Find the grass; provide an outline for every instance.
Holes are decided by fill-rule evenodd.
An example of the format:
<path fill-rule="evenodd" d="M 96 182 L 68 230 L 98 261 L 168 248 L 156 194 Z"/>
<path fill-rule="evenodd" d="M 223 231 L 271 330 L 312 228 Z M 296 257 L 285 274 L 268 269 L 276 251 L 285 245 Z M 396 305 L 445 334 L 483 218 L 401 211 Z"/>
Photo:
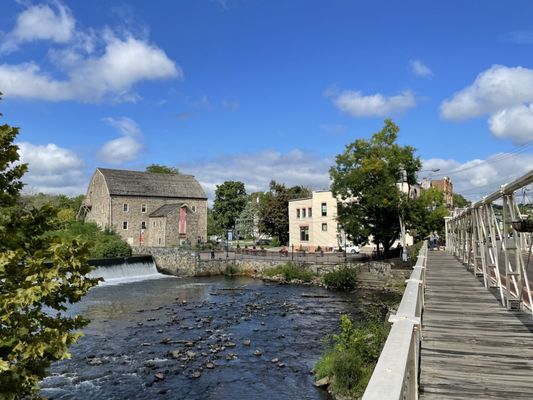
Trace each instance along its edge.
<path fill-rule="evenodd" d="M 294 264 L 290 262 L 265 271 L 265 275 L 270 277 L 280 275 L 284 277 L 286 281 L 296 280 L 300 280 L 304 282 L 310 282 L 315 276 L 312 272 L 306 271 Z"/>
<path fill-rule="evenodd" d="M 341 333 L 332 336 L 331 342 L 315 366 L 316 379 L 329 377 L 331 382 L 331 388 L 334 394 L 357 398 L 362 395 L 369 381 L 389 332 L 389 325 L 379 321 L 371 320 L 358 327 L 354 327 L 348 315 L 341 315 Z"/>
<path fill-rule="evenodd" d="M 357 274 L 355 269 L 346 267 L 344 267 L 338 270 L 330 272 L 324 275 L 324 282 L 327 287 L 332 289 L 353 290 L 357 285 Z"/>

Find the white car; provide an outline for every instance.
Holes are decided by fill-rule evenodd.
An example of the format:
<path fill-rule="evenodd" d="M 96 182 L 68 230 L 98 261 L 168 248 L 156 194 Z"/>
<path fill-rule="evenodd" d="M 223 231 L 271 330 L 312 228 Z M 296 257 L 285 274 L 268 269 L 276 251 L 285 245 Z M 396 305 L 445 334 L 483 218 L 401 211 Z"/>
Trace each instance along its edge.
<path fill-rule="evenodd" d="M 345 250 L 347 254 L 359 254 L 360 252 L 360 247 L 356 245 L 351 244 L 347 244 L 346 247 L 342 246 L 334 250 L 337 251 L 344 252 L 344 250 Z"/>

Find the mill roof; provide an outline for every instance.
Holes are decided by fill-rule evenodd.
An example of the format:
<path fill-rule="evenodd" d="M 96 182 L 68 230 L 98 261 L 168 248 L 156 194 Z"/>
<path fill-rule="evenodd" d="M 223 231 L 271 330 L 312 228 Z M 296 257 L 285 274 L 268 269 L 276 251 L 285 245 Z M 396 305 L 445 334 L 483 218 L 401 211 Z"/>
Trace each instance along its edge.
<path fill-rule="evenodd" d="M 135 171 L 98 168 L 105 178 L 110 195 L 121 195 L 151 197 L 189 198 L 204 199 L 208 199 L 199 182 L 192 175 L 174 174 L 152 173 Z"/>
<path fill-rule="evenodd" d="M 183 206 L 183 202 L 182 204 L 166 204 L 160 207 L 154 211 L 150 214 L 149 213 L 149 217 L 164 217 L 168 215 L 169 213 L 182 206 Z"/>

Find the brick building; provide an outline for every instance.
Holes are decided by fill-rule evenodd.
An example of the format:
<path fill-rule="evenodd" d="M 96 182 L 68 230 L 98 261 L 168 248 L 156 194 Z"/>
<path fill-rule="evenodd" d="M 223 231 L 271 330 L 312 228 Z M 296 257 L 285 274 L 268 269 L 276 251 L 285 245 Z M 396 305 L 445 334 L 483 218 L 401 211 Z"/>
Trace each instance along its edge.
<path fill-rule="evenodd" d="M 97 168 L 90 181 L 86 196 L 79 213 L 80 218 L 97 224 L 103 229 L 111 229 L 117 233 L 132 246 L 157 246 L 168 247 L 181 245 L 187 243 L 193 244 L 207 239 L 207 198 L 203 189 L 194 176 L 179 174 L 165 174 Z"/>

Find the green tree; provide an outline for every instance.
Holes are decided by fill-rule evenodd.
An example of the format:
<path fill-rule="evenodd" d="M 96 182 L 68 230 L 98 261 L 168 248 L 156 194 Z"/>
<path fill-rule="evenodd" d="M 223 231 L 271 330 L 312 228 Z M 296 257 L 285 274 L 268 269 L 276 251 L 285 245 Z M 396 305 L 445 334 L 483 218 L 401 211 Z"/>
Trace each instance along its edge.
<path fill-rule="evenodd" d="M 76 240 L 64 241 L 59 240 L 51 241 L 43 237 L 43 233 L 52 228 L 55 211 L 51 206 L 28 210 L 17 204 L 20 191 L 23 185 L 21 179 L 28 166 L 19 163 L 18 147 L 13 143 L 19 129 L 3 124 L 0 128 L 0 340 L 0 399 L 19 399 L 34 395 L 38 390 L 38 383 L 45 375 L 46 368 L 54 361 L 69 357 L 68 347 L 80 337 L 79 329 L 86 325 L 87 321 L 79 316 L 69 317 L 64 312 L 68 304 L 77 302 L 98 280 L 84 277 L 90 269 L 86 262 L 87 247 Z M 51 261 L 52 265 L 45 265 L 45 261 Z"/>
<path fill-rule="evenodd" d="M 371 234 L 379 254 L 381 246 L 386 253 L 400 234 L 399 217 L 400 212 L 405 215 L 408 207 L 408 198 L 400 189 L 398 183 L 403 182 L 408 188 L 416 182 L 416 172 L 422 167 L 419 158 L 414 156 L 415 149 L 410 146 L 401 146 L 396 143 L 399 129 L 390 119 L 386 119 L 382 130 L 374 134 L 369 140 L 359 139 L 352 143 L 347 145 L 344 152 L 336 157 L 336 165 L 329 170 L 332 180 L 332 193 L 341 199 L 338 206 L 338 220 L 343 226 L 350 239 L 359 244 L 366 244 Z"/>
<path fill-rule="evenodd" d="M 223 230 L 229 230 L 235 228 L 236 221 L 246 205 L 247 201 L 247 197 L 244 183 L 237 181 L 226 181 L 222 184 L 216 186 L 215 197 L 213 205 L 213 211 L 217 222 Z"/>
<path fill-rule="evenodd" d="M 426 190 L 421 191 L 419 198 L 410 202 L 409 217 L 409 228 L 416 231 L 416 238 L 421 239 L 427 236 L 432 232 L 437 231 L 441 237 L 444 237 L 445 223 L 444 218 L 449 215 L 449 211 L 445 204 L 443 192 L 433 187 Z"/>
<path fill-rule="evenodd" d="M 222 234 L 222 230 L 217 221 L 215 217 L 214 213 L 212 209 L 208 207 L 207 210 L 207 235 L 210 236 L 216 235 L 220 235 Z"/>
<path fill-rule="evenodd" d="M 238 220 L 237 229 L 238 233 L 246 237 L 253 237 L 256 233 L 258 228 L 259 216 L 259 200 L 263 193 L 258 192 L 254 192 L 248 196 L 248 199 L 245 207 L 241 213 Z"/>
<path fill-rule="evenodd" d="M 455 193 L 453 195 L 453 206 L 456 208 L 463 208 L 467 207 L 471 205 L 471 201 L 470 201 L 465 198 L 461 194 Z"/>
<path fill-rule="evenodd" d="M 148 166 L 147 166 L 145 170 L 145 172 L 153 173 L 174 174 L 178 174 L 180 173 L 178 169 L 174 167 L 169 167 L 164 165 L 156 164 L 152 164 Z"/>
<path fill-rule="evenodd" d="M 281 245 L 286 245 L 289 240 L 289 221 L 288 206 L 289 200 L 299 198 L 308 197 L 312 194 L 309 189 L 302 186 L 295 186 L 288 188 L 283 184 L 271 180 L 269 188 L 269 191 L 264 194 L 260 197 L 259 212 L 260 231 L 278 238 Z"/>

